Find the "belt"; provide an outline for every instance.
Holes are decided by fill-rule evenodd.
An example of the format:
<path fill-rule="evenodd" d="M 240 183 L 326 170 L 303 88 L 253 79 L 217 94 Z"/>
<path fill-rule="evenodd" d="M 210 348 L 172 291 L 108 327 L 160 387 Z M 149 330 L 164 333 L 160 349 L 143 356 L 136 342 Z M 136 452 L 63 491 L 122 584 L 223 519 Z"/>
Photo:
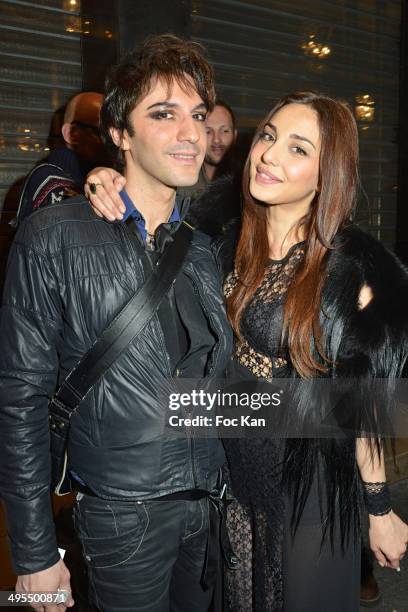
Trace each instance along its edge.
<path fill-rule="evenodd" d="M 185 490 L 149 499 L 144 501 L 175 501 L 179 500 L 188 501 L 196 501 L 210 496 L 212 493 L 206 490 L 196 488 L 198 489 Z M 73 478 L 71 478 L 71 489 L 76 492 L 79 492 L 92 497 L 99 497 L 92 489 Z M 135 501 L 131 499 L 129 500 L 122 500 L 125 501 Z"/>
<path fill-rule="evenodd" d="M 190 489 L 192 490 L 180 491 L 155 498 L 149 499 L 149 501 L 160 501 L 173 500 L 196 501 L 208 497 L 210 493 L 206 490 L 202 489 Z"/>

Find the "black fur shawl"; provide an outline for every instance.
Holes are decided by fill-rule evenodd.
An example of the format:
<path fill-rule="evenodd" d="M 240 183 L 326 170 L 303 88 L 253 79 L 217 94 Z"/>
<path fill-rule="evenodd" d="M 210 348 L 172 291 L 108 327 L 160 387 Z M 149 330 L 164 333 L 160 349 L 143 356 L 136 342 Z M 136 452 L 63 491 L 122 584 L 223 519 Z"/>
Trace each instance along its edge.
<path fill-rule="evenodd" d="M 329 254 L 328 269 L 328 276 L 324 291 L 323 306 L 323 327 L 327 340 L 327 348 L 330 358 L 338 364 L 335 369 L 335 374 L 345 377 L 375 376 L 376 377 L 401 376 L 407 358 L 408 304 L 408 278 L 407 271 L 395 256 L 378 241 L 355 226 L 351 225 L 336 239 L 334 250 Z M 364 283 L 371 288 L 373 295 L 371 302 L 363 309 L 358 308 L 358 296 Z"/>
<path fill-rule="evenodd" d="M 339 523 L 343 543 L 351 530 L 359 528 L 359 513 L 360 481 L 355 458 L 355 435 L 370 433 L 374 436 L 392 435 L 392 399 L 393 379 L 405 375 L 408 353 L 408 273 L 398 259 L 379 242 L 352 224 L 337 237 L 333 250 L 328 255 L 328 274 L 323 293 L 321 320 L 327 355 L 331 362 L 330 375 L 354 387 L 346 405 L 340 405 L 340 411 L 349 413 L 337 415 L 347 423 L 352 411 L 353 424 L 350 429 L 354 434 L 347 438 L 304 440 L 288 440 L 286 446 L 286 483 L 295 499 L 293 521 L 293 527 L 297 524 L 317 466 L 321 465 L 329 519 L 327 525 L 333 538 L 336 508 L 339 512 Z M 358 299 L 363 284 L 370 287 L 373 297 L 365 308 L 359 310 Z M 380 384 L 373 401 L 372 378 L 389 380 L 388 386 Z"/>

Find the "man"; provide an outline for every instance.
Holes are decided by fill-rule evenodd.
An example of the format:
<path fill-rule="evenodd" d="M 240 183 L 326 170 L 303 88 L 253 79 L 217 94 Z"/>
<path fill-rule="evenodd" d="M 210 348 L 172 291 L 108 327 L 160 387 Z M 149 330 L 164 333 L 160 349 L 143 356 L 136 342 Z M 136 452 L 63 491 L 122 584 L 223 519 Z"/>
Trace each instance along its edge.
<path fill-rule="evenodd" d="M 93 167 L 109 162 L 99 134 L 99 127 L 100 111 L 103 100 L 102 94 L 95 92 L 83 92 L 72 97 L 67 104 L 61 131 L 64 145 L 53 149 L 45 161 L 34 168 L 29 174 L 21 192 L 19 208 L 17 215 L 17 224 L 34 211 L 42 207 L 57 203 L 72 196 L 83 192 L 83 186 L 86 175 Z"/>
<path fill-rule="evenodd" d="M 237 138 L 237 131 L 234 113 L 229 105 L 224 101 L 217 99 L 214 109 L 207 114 L 206 123 L 207 144 L 205 157 L 196 183 L 192 186 L 179 186 L 178 193 L 183 196 L 192 198 L 186 219 L 198 229 L 213 237 L 220 235 L 229 221 L 240 217 L 240 205 L 241 173 L 234 168 L 232 161 L 232 150 Z M 125 178 L 118 172 L 111 168 L 96 168 L 89 176 L 84 190 L 96 212 L 105 216 L 107 220 L 121 219 L 125 210 L 123 202 L 118 194 L 126 184 Z M 97 193 L 92 193 L 89 188 L 90 183 L 97 185 Z"/>
<path fill-rule="evenodd" d="M 235 123 L 235 116 L 230 106 L 222 100 L 218 99 L 213 111 L 209 114 L 206 122 L 207 142 L 206 153 L 202 169 L 202 172 L 205 176 L 208 182 L 223 174 L 229 169 L 230 163 L 231 151 L 237 139 L 237 131 Z"/>
<path fill-rule="evenodd" d="M 122 194 L 126 207 L 125 222 L 108 223 L 95 215 L 82 195 L 34 214 L 21 226 L 11 252 L 0 321 L 0 486 L 7 513 L 11 548 L 20 591 L 52 591 L 69 587 L 69 576 L 57 550 L 51 509 L 48 416 L 48 398 L 118 313 L 167 255 L 181 231 L 186 202 L 176 196 L 176 186 L 195 184 L 205 153 L 205 115 L 213 106 L 213 74 L 198 45 L 170 35 L 149 38 L 140 49 L 123 60 L 111 73 L 101 114 L 103 135 L 124 166 L 127 190 Z M 225 314 L 217 268 L 205 235 L 195 232 L 178 276 L 148 325 L 95 384 L 71 418 L 67 461 L 77 495 L 75 521 L 87 563 L 93 603 L 103 611 L 179 612 L 206 612 L 211 602 L 214 549 L 209 533 L 209 504 L 206 494 L 215 488 L 224 457 L 220 440 L 166 435 L 166 408 L 157 391 L 170 376 L 197 378 L 222 376 L 231 350 L 231 334 Z M 65 610 L 60 606 L 46 606 L 47 611 Z"/>

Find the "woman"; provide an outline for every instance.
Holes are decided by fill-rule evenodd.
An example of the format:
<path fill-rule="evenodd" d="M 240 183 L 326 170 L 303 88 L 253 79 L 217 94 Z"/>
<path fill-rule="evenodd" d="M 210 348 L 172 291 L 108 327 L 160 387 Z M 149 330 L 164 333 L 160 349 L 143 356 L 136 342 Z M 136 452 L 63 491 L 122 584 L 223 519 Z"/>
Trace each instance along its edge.
<path fill-rule="evenodd" d="M 343 103 L 311 93 L 296 93 L 279 100 L 256 133 L 244 172 L 244 202 L 242 227 L 235 254 L 234 266 L 225 283 L 228 312 L 236 337 L 233 379 L 300 377 L 370 378 L 401 375 L 407 354 L 405 311 L 408 279 L 399 264 L 380 244 L 350 224 L 358 183 L 358 131 L 350 109 Z M 225 440 L 233 491 L 237 499 L 230 509 L 232 540 L 242 564 L 238 570 L 227 575 L 227 596 L 231 610 L 350 611 L 359 610 L 359 528 L 357 468 L 365 485 L 365 496 L 370 514 L 370 543 L 380 563 L 396 567 L 407 546 L 408 528 L 390 509 L 381 446 L 367 439 L 297 440 L 289 439 L 279 445 L 270 440 Z M 297 410 L 299 419 L 309 399 L 301 397 Z"/>
<path fill-rule="evenodd" d="M 233 263 L 228 271 L 228 239 L 217 247 L 227 269 L 225 288 L 229 316 L 236 338 L 231 377 L 246 381 L 292 377 L 307 379 L 334 377 L 369 379 L 402 375 L 407 355 L 406 309 L 408 284 L 405 271 L 385 247 L 350 224 L 358 183 L 358 133 L 352 113 L 344 103 L 311 93 L 296 93 L 281 99 L 257 130 L 244 171 L 244 203 L 242 225 Z M 251 438 L 225 441 L 234 501 L 229 508 L 229 527 L 240 563 L 237 570 L 226 574 L 227 609 L 237 612 L 358 611 L 359 592 L 359 494 L 361 477 L 370 523 L 370 543 L 380 564 L 398 568 L 408 540 L 408 528 L 392 511 L 386 487 L 382 444 L 376 439 L 290 439 L 277 443 L 270 440 Z M 310 401 L 302 396 L 295 410 L 307 412 Z M 90 176 L 89 182 L 104 183 L 107 174 L 99 173 Z M 370 418 L 382 422 L 382 414 L 373 413 Z M 379 401 L 377 412 L 385 409 Z"/>

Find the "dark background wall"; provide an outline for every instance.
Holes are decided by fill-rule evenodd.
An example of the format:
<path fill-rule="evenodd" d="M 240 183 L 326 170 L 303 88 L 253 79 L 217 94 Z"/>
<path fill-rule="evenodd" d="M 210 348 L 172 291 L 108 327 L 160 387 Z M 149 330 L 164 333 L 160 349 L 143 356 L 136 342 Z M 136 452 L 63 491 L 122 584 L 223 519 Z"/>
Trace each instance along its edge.
<path fill-rule="evenodd" d="M 398 170 L 398 200 L 397 217 L 396 240 L 396 251 L 399 257 L 408 265 L 408 1 L 404 0 L 402 4 L 401 36 L 400 51 L 400 84 L 399 107 L 398 143 L 399 147 Z"/>
<path fill-rule="evenodd" d="M 170 32 L 179 36 L 189 38 L 191 34 L 191 0 L 172 0 L 172 2 L 168 2 L 161 0 L 152 0 L 148 2 L 135 2 L 131 0 L 118 0 L 120 42 L 120 48 L 121 52 L 130 50 L 149 34 L 157 34 Z"/>
<path fill-rule="evenodd" d="M 81 40 L 82 77 L 83 89 L 91 91 L 103 91 L 105 78 L 107 69 L 117 61 L 120 41 L 119 28 L 119 14 L 118 9 L 119 3 L 112 0 L 81 0 L 82 35 Z"/>
<path fill-rule="evenodd" d="M 164 0 L 152 0 L 148 2 L 136 2 L 132 0 L 99 0 L 97 4 L 92 0 L 82 0 L 81 7 L 81 13 L 84 27 L 82 37 L 82 50 L 83 84 L 84 89 L 103 91 L 104 81 L 107 70 L 118 58 L 122 54 L 134 48 L 148 35 L 170 32 L 179 36 L 189 38 L 191 34 L 191 0 L 174 0 L 170 3 Z"/>

